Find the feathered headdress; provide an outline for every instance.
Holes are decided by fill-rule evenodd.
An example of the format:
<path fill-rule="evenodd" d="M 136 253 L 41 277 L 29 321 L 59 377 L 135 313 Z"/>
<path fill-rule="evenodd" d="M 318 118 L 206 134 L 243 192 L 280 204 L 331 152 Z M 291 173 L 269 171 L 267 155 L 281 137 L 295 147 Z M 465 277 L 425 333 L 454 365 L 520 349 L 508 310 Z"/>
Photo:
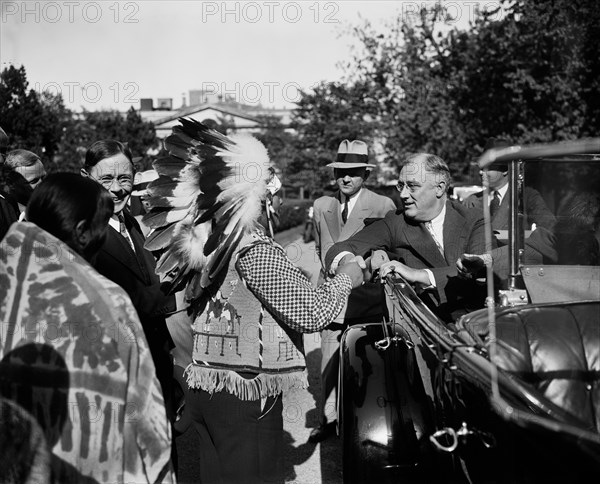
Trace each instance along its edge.
<path fill-rule="evenodd" d="M 164 142 L 169 155 L 152 164 L 160 177 L 148 185 L 150 211 L 142 220 L 153 230 L 147 239 L 145 246 L 149 251 L 164 251 L 157 262 L 157 272 L 171 281 L 171 290 L 175 292 L 187 284 L 186 299 L 194 300 L 215 283 L 219 284 L 225 274 L 232 255 L 243 236 L 255 227 L 262 210 L 262 204 L 269 192 L 273 193 L 274 173 L 267 151 L 262 143 L 248 134 L 235 134 L 228 137 L 194 120 L 179 118 L 180 124 Z"/>

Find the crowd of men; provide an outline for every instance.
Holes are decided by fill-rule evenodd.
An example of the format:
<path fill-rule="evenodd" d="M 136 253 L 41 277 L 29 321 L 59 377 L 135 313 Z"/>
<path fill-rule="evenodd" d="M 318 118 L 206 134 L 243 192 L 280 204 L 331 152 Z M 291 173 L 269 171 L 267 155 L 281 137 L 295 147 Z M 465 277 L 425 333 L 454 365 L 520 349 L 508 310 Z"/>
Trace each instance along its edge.
<path fill-rule="evenodd" d="M 7 150 L 8 136 L 0 129 L 0 239 L 0 318 L 3 324 L 0 339 L 0 387 L 2 420 L 7 432 L 0 445 L 0 469 L 8 482 L 176 482 L 177 458 L 173 435 L 185 397 L 185 411 L 199 435 L 198 464 L 202 482 L 282 482 L 282 392 L 306 384 L 301 333 L 321 332 L 321 397 L 318 401 L 320 422 L 309 438 L 314 444 L 334 435 L 340 336 L 349 323 L 381 320 L 385 312 L 380 285 L 370 282 L 369 254 L 381 248 L 392 260 L 379 269 L 382 276 L 393 270 L 415 285 L 422 300 L 447 323 L 485 303 L 482 289 L 460 261 L 485 252 L 481 199 L 475 196 L 462 202 L 448 198 L 451 179 L 448 165 L 438 156 L 426 153 L 411 154 L 401 162 L 397 187 L 401 205 L 364 187 L 372 167 L 365 142 L 343 139 L 331 167 L 338 191 L 314 201 L 315 243 L 321 266 L 316 288 L 287 258 L 268 230 L 277 220 L 282 184 L 272 170 L 265 174 L 256 198 L 245 201 L 256 206 L 256 217 L 249 221 L 223 265 L 223 276 L 201 304 L 188 313 L 156 271 L 157 255 L 146 248 L 144 231 L 128 209 L 134 185 L 134 159 L 125 142 L 101 139 L 88 147 L 80 174 L 58 173 L 47 175 L 40 157 L 24 149 Z M 506 166 L 490 168 L 490 210 L 499 230 L 503 228 L 507 199 Z M 537 193 L 530 193 L 531 222 L 551 232 L 556 221 Z M 173 350 L 186 373 L 181 396 L 173 379 Z M 232 340 L 257 329 L 256 338 Z M 167 326 L 167 318 L 176 316 L 175 330 Z M 193 128 L 205 139 L 208 131 L 202 126 Z M 280 362 L 281 348 L 285 347 L 286 361 Z"/>

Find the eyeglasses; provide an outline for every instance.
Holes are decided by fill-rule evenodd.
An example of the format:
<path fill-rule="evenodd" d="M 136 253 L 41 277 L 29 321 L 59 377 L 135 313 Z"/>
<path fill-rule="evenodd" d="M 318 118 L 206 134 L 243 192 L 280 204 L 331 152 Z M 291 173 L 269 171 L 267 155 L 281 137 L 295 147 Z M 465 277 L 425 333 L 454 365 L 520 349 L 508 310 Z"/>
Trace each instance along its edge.
<path fill-rule="evenodd" d="M 410 193 L 414 193 L 421 185 L 417 183 L 408 182 L 410 183 L 397 182 L 396 188 L 398 192 L 402 192 L 405 187 L 407 188 Z"/>
<path fill-rule="evenodd" d="M 89 176 L 100 183 L 106 190 L 110 189 L 115 181 L 116 181 L 118 185 L 124 189 L 130 189 L 133 185 L 133 177 L 126 175 L 121 175 L 116 178 L 110 175 L 105 175 L 97 178 L 92 175 L 88 173 Z"/>

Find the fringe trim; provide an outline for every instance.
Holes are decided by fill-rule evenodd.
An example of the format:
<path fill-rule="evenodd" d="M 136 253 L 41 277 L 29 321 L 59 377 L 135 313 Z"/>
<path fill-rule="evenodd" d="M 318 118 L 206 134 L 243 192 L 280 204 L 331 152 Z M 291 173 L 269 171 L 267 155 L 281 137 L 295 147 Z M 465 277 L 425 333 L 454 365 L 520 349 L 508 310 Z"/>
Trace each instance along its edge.
<path fill-rule="evenodd" d="M 244 378 L 234 371 L 211 368 L 194 363 L 190 363 L 185 370 L 186 378 L 189 387 L 204 390 L 211 394 L 225 390 L 242 400 L 256 400 L 267 397 L 276 396 L 283 392 L 298 388 L 303 389 L 308 387 L 307 374 L 306 370 L 280 374 L 268 374 L 262 373 L 251 379 Z"/>

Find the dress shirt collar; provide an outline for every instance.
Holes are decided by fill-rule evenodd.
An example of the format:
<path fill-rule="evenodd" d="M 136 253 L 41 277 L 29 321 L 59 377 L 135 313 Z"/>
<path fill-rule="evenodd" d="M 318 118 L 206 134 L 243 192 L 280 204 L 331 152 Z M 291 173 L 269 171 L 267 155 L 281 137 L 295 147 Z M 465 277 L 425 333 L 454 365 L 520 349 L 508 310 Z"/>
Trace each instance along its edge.
<path fill-rule="evenodd" d="M 440 213 L 433 219 L 430 222 L 436 238 L 442 247 L 444 247 L 443 234 L 443 228 L 445 219 L 446 211 L 446 203 L 444 203 L 443 207 Z"/>
<path fill-rule="evenodd" d="M 340 193 L 341 202 L 341 206 L 340 213 L 343 209 L 343 208 L 346 198 L 348 198 L 348 215 L 351 213 L 357 201 L 359 196 L 362 191 L 362 188 L 350 197 L 346 197 L 344 194 Z"/>
<path fill-rule="evenodd" d="M 116 231 L 120 233 L 120 224 L 119 220 L 115 216 L 111 216 L 111 217 L 109 220 L 109 226 L 116 230 Z"/>
<path fill-rule="evenodd" d="M 500 200 L 500 204 L 501 203 L 505 196 L 507 192 L 508 188 L 508 183 L 506 184 L 497 190 Z M 490 195 L 489 200 L 490 204 L 493 197 L 493 195 Z"/>

